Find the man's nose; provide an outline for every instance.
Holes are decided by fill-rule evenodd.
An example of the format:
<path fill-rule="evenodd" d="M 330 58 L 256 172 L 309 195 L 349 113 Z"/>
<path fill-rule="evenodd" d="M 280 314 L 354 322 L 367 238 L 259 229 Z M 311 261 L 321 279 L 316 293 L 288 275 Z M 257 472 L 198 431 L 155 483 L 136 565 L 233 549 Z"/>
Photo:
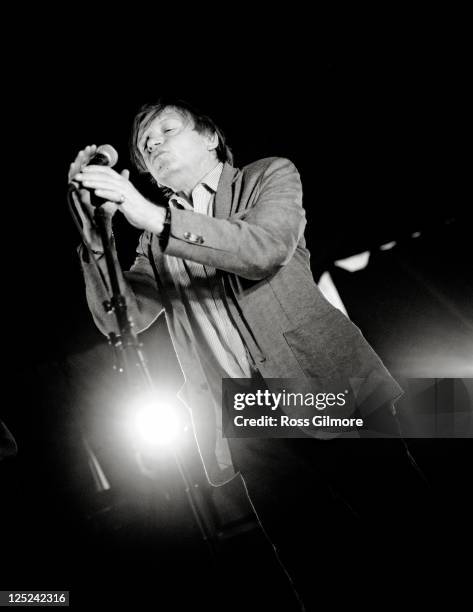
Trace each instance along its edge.
<path fill-rule="evenodd" d="M 162 144 L 162 138 L 158 137 L 148 138 L 147 147 L 149 153 L 150 153 L 154 152 L 159 145 Z"/>

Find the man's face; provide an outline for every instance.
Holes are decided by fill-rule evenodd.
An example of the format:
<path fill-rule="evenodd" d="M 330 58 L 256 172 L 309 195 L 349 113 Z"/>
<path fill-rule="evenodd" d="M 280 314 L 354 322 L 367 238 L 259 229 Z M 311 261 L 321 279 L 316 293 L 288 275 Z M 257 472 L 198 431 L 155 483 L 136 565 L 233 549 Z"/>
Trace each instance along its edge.
<path fill-rule="evenodd" d="M 138 143 L 138 148 L 150 173 L 160 185 L 167 186 L 177 190 L 184 186 L 188 177 L 193 177 L 208 162 L 209 156 L 214 156 L 213 151 L 216 146 L 216 137 L 205 133 L 201 134 L 194 130 L 193 119 L 168 106 L 139 134 Z M 184 181 L 184 185 L 179 184 Z"/>

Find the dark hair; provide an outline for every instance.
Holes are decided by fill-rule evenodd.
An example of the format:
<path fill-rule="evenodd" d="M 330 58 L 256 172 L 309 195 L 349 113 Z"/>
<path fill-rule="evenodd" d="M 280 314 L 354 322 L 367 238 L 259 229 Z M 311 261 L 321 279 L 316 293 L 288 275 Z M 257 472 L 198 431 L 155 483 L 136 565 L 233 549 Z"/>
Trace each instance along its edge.
<path fill-rule="evenodd" d="M 139 171 L 144 173 L 148 171 L 138 147 L 138 141 L 140 133 L 162 112 L 167 108 L 172 108 L 187 117 L 192 119 L 194 125 L 194 129 L 199 133 L 205 133 L 216 134 L 218 138 L 218 144 L 216 150 L 216 154 L 219 161 L 233 163 L 233 156 L 222 131 L 209 116 L 203 114 L 190 104 L 183 100 L 163 97 L 152 103 L 147 103 L 141 107 L 134 118 L 130 140 L 130 154 L 131 160 L 134 165 Z"/>

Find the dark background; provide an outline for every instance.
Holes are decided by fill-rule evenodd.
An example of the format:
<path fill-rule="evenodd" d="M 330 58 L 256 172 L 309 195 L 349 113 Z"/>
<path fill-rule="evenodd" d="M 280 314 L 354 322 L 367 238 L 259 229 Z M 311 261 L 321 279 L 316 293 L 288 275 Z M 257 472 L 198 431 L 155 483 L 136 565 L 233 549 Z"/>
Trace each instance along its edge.
<path fill-rule="evenodd" d="M 208 24 L 201 15 L 174 22 L 137 15 L 137 20 L 121 25 L 111 19 L 92 31 L 90 14 L 82 27 L 70 28 L 71 18 L 55 28 L 46 22 L 64 16 L 43 14 L 41 24 L 30 11 L 27 29 L 15 22 L 16 43 L 4 50 L 4 144 L 8 153 L 3 175 L 4 239 L 3 270 L 6 383 L 1 415 L 18 440 L 19 456 L 2 463 L 2 588 L 66 588 L 87 594 L 89 584 L 98 585 L 117 557 L 126 565 L 133 557 L 148 578 L 155 574 L 150 564 L 158 549 L 176 560 L 182 555 L 198 564 L 202 553 L 178 492 L 171 498 L 181 522 L 166 525 L 153 515 L 160 494 L 135 481 L 134 468 L 113 440 L 115 387 L 109 349 L 93 326 L 85 302 L 81 274 L 75 250 L 79 239 L 66 207 L 66 170 L 79 149 L 90 143 L 110 143 L 120 152 L 119 168 L 128 167 L 127 141 L 132 118 L 139 105 L 166 92 L 185 98 L 210 114 L 227 134 L 238 167 L 264 156 L 290 157 L 301 173 L 308 220 L 306 233 L 315 278 L 329 268 L 349 313 L 394 373 L 405 376 L 472 377 L 473 331 L 470 217 L 471 199 L 465 180 L 467 172 L 466 122 L 468 69 L 463 36 L 440 21 L 433 29 L 421 20 L 411 31 L 394 28 L 387 38 L 386 22 L 366 32 L 354 27 L 348 36 L 334 24 L 322 37 L 323 22 L 303 30 L 295 18 L 282 13 L 275 28 L 246 15 L 235 32 Z M 448 528 L 461 541 L 469 507 L 471 447 L 470 440 L 422 440 L 415 444 L 422 466 L 439 496 L 449 502 Z M 88 470 L 82 435 L 90 441 L 118 492 L 111 508 L 127 507 L 123 514 L 115 510 L 117 526 L 104 528 L 94 513 L 101 508 Z M 144 336 L 153 372 L 171 388 L 178 389 L 181 376 L 161 320 Z M 138 233 L 117 218 L 121 257 L 124 266 L 131 264 Z M 354 275 L 333 267 L 333 261 L 370 249 L 370 266 Z M 396 240 L 394 249 L 380 252 L 379 245 Z M 75 12 L 87 13 L 91 8 L 76 7 Z"/>

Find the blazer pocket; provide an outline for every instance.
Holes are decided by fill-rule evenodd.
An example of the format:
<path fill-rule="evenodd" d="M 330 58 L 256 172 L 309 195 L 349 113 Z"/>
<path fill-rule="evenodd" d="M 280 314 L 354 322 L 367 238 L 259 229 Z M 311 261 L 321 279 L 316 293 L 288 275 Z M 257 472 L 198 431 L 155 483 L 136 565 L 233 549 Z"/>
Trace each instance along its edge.
<path fill-rule="evenodd" d="M 310 378 L 333 379 L 337 372 L 337 367 L 328 352 L 326 343 L 324 338 L 324 334 L 320 332 L 325 317 L 311 317 L 293 329 L 282 333 L 288 345 L 306 376 Z"/>

